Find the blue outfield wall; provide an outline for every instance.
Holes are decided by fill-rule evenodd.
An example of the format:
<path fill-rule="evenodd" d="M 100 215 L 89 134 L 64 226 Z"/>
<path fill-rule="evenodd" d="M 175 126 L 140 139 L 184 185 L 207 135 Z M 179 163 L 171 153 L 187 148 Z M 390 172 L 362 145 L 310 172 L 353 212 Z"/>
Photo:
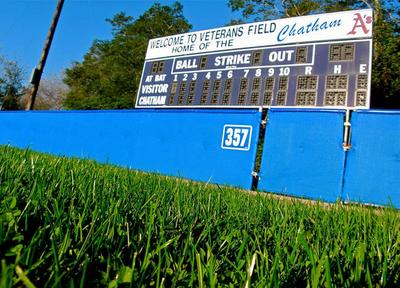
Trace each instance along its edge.
<path fill-rule="evenodd" d="M 343 196 L 344 200 L 348 200 L 381 205 L 391 204 L 400 209 L 400 111 L 357 111 L 352 114 L 351 124 L 352 128 L 351 140 L 352 148 L 348 153 Z"/>
<path fill-rule="evenodd" d="M 342 148 L 345 111 L 337 110 L 271 109 L 268 116 L 262 160 L 260 169 L 259 190 L 289 195 L 299 197 L 303 197 L 333 202 L 341 197 L 345 160 L 345 153 Z"/>
<path fill-rule="evenodd" d="M 33 150 L 59 155 L 87 158 L 149 172 L 154 172 L 196 180 L 229 185 L 250 189 L 252 184 L 252 172 L 254 167 L 261 116 L 261 112 L 253 109 L 239 110 L 186 110 L 144 110 L 44 112 L 0 112 L 0 144 L 24 148 L 29 147 Z"/>
<path fill-rule="evenodd" d="M 256 154 L 261 112 L 253 109 L 237 110 L 208 109 L 162 110 L 148 110 L 32 112 L 0 112 L 0 145 L 10 145 L 63 156 L 86 158 L 148 172 L 153 172 L 200 181 L 230 185 L 250 189 Z M 268 118 L 257 190 L 333 202 L 338 199 L 382 205 L 390 204 L 400 209 L 400 112 L 376 111 L 356 111 L 352 113 L 351 148 L 347 153 L 342 149 L 345 111 L 337 110 L 273 109 L 268 110 Z"/>

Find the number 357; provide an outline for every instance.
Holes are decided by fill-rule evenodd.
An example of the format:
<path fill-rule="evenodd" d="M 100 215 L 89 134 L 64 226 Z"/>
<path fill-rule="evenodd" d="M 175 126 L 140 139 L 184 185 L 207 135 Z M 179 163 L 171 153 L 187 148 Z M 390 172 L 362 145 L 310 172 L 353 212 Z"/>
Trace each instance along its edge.
<path fill-rule="evenodd" d="M 223 129 L 223 134 L 221 146 L 223 149 L 240 150 L 244 150 L 246 151 L 250 149 L 251 138 L 252 130 L 252 126 L 244 125 L 225 125 Z"/>

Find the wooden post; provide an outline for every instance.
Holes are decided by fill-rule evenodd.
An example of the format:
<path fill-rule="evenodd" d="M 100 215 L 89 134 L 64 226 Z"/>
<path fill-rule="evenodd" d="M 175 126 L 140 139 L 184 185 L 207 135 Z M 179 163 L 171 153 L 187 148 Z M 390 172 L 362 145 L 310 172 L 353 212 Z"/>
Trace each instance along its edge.
<path fill-rule="evenodd" d="M 43 51 L 40 60 L 38 67 L 35 67 L 32 73 L 31 79 L 30 81 L 32 85 L 31 93 L 26 106 L 25 110 L 33 110 L 35 102 L 36 96 L 38 90 L 41 77 L 43 73 L 44 68 L 50 48 L 56 28 L 61 12 L 64 2 L 64 0 L 59 0 L 56 9 L 47 37 Z"/>

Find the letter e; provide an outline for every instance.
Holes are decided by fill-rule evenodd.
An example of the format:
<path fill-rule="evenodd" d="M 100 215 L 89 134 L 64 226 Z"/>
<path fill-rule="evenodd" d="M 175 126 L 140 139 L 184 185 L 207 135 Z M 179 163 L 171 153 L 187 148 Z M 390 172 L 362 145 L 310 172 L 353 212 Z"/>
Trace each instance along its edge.
<path fill-rule="evenodd" d="M 360 64 L 359 71 L 359 73 L 367 73 L 367 64 Z"/>

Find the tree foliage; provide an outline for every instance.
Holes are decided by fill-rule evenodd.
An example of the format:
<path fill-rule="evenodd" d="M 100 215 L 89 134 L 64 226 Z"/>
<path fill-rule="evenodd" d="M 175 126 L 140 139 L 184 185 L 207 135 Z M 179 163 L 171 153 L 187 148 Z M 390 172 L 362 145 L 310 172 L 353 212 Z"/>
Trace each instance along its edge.
<path fill-rule="evenodd" d="M 0 56 L 0 110 L 20 110 L 19 99 L 23 94 L 24 89 L 23 82 L 24 73 L 22 68 L 20 67 L 16 61 L 9 60 L 2 56 Z"/>
<path fill-rule="evenodd" d="M 382 6 L 375 4 L 374 43 L 374 52 L 372 76 L 372 106 L 379 108 L 391 108 L 400 109 L 400 39 L 399 34 L 400 30 L 399 21 L 399 7 L 400 3 L 397 0 L 397 4 L 392 1 L 393 6 L 386 5 Z"/>
<path fill-rule="evenodd" d="M 184 17 L 182 11 L 183 7 L 178 1 L 170 6 L 166 6 L 156 3 L 140 17 L 136 19 L 121 12 L 117 14 L 111 19 L 106 19 L 112 25 L 113 38 L 109 40 L 96 40 L 84 57 L 84 61 L 74 63 L 72 67 L 66 70 L 65 83 L 71 87 L 65 102 L 65 107 L 71 109 L 120 109 L 133 107 L 136 94 L 138 88 L 148 42 L 149 39 L 174 34 L 186 32 L 192 27 Z"/>
<path fill-rule="evenodd" d="M 326 12 L 332 12 L 353 9 L 374 8 L 374 50 L 372 74 L 372 106 L 378 108 L 393 108 L 400 109 L 400 61 L 400 42 L 399 9 L 400 5 L 399 0 L 289 0 L 229 0 L 228 4 L 233 11 L 240 11 L 243 18 L 233 20 L 232 23 L 262 20 L 269 20 L 281 17 L 288 17 L 305 15 Z"/>
<path fill-rule="evenodd" d="M 52 75 L 41 80 L 35 101 L 34 110 L 62 110 L 64 101 L 69 90 L 67 85 L 63 81 L 61 75 Z M 20 98 L 20 106 L 25 108 L 30 94 L 30 90 L 26 90 L 24 95 Z"/>
<path fill-rule="evenodd" d="M 295 0 L 291 1 L 283 0 L 278 1 L 274 0 L 229 0 L 228 5 L 234 11 L 240 11 L 242 15 L 243 19 L 239 22 L 251 20 L 257 21 L 273 19 L 283 17 L 289 17 L 305 15 L 321 10 L 322 7 L 326 1 L 312 0 Z"/>

